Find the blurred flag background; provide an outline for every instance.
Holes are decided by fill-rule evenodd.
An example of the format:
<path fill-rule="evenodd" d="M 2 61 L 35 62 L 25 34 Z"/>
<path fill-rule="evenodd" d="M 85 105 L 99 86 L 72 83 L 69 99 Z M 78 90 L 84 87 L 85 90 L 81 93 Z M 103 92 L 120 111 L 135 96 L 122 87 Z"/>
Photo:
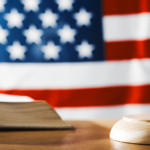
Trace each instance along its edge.
<path fill-rule="evenodd" d="M 56 0 L 0 0 L 0 94 L 8 94 L 24 96 L 28 96 L 35 100 L 46 100 L 52 106 L 53 106 L 63 119 L 87 119 L 110 118 L 121 118 L 124 114 L 145 113 L 150 112 L 150 37 L 150 1 L 148 0 Z"/>

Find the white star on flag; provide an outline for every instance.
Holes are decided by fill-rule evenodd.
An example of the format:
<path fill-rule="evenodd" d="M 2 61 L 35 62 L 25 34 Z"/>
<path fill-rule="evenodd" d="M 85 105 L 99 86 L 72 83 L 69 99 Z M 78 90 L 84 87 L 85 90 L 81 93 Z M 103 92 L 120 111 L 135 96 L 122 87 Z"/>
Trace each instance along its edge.
<path fill-rule="evenodd" d="M 4 11 L 4 4 L 6 4 L 6 0 L 0 0 L 0 12 Z"/>
<path fill-rule="evenodd" d="M 86 25 L 86 26 L 90 26 L 91 23 L 90 20 L 92 17 L 93 16 L 92 13 L 88 12 L 83 8 L 82 9 L 81 8 L 79 12 L 74 14 L 74 18 L 76 19 L 78 27 L 79 26 Z"/>
<path fill-rule="evenodd" d="M 68 25 L 64 25 L 63 29 L 59 29 L 58 31 L 58 35 L 60 36 L 62 44 L 63 43 L 64 43 L 68 42 L 73 43 L 75 39 L 74 40 L 74 36 L 78 33 L 77 32 L 75 29 L 71 29 Z"/>
<path fill-rule="evenodd" d="M 34 43 L 39 44 L 41 43 L 41 36 L 43 35 L 43 31 L 39 29 L 38 29 L 33 25 L 31 25 L 28 30 L 24 30 L 23 34 L 25 35 L 27 39 L 26 39 L 29 44 L 30 42 L 30 44 L 34 42 Z"/>
<path fill-rule="evenodd" d="M 94 50 L 95 46 L 90 44 L 89 45 L 87 41 L 82 41 L 81 45 L 76 46 L 76 50 L 77 50 L 79 54 L 78 55 L 79 58 L 81 59 L 85 58 L 85 57 L 90 59 L 91 58 L 93 57 L 92 51 Z"/>
<path fill-rule="evenodd" d="M 58 52 L 59 54 L 60 50 L 60 47 L 53 44 L 55 43 L 51 42 L 47 42 L 49 43 L 45 46 L 42 46 L 42 51 L 44 54 L 44 58 L 47 60 L 52 58 L 56 60 L 59 58 Z"/>
<path fill-rule="evenodd" d="M 16 9 L 12 9 L 10 13 L 7 13 L 4 17 L 8 22 L 8 27 L 13 28 L 14 27 L 18 27 L 18 28 L 22 27 L 23 23 L 22 25 L 22 22 L 24 19 L 25 18 L 23 14 L 18 13 L 18 12 Z"/>
<path fill-rule="evenodd" d="M 15 41 L 12 46 L 8 46 L 7 49 L 7 50 L 10 54 L 10 58 L 13 60 L 20 59 L 20 60 L 24 60 L 25 59 L 25 55 L 24 54 L 26 51 L 26 47 L 25 46 L 21 46 L 19 42 L 17 41 Z"/>
<path fill-rule="evenodd" d="M 4 29 L 0 26 L 0 43 L 5 44 L 7 42 L 6 38 L 8 35 L 8 31 Z"/>
<path fill-rule="evenodd" d="M 42 21 L 43 28 L 44 26 L 45 28 L 51 26 L 51 27 L 55 27 L 56 25 L 56 20 L 58 19 L 58 15 L 53 13 L 50 9 L 47 9 L 44 14 L 40 14 L 39 17 Z"/>
<path fill-rule="evenodd" d="M 60 6 L 58 7 L 60 11 L 68 10 L 71 11 L 72 9 L 72 5 L 74 2 L 74 0 L 56 0 L 56 3 Z"/>
<path fill-rule="evenodd" d="M 38 6 L 41 2 L 41 0 L 21 0 L 22 4 L 23 3 L 25 11 L 32 11 L 30 10 L 34 11 L 38 11 L 39 10 L 39 6 Z"/>

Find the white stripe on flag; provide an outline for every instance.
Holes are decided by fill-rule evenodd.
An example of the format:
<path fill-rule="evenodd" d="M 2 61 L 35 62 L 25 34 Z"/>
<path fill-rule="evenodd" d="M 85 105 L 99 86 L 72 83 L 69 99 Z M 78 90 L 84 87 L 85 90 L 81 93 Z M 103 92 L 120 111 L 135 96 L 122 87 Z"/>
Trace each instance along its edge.
<path fill-rule="evenodd" d="M 103 18 L 104 36 L 105 41 L 112 41 L 129 40 L 142 40 L 150 38 L 150 13 L 140 13 L 142 14 L 128 15 L 120 15 L 110 16 L 106 16 Z"/>
<path fill-rule="evenodd" d="M 0 102 L 30 102 L 35 101 L 33 99 L 27 96 L 19 96 L 15 95 L 1 94 L 0 92 Z"/>
<path fill-rule="evenodd" d="M 120 85 L 137 85 L 150 84 L 150 59 L 143 59 L 139 60 L 135 59 L 128 61 L 99 62 L 81 63 L 68 63 L 46 64 L 38 64 L 40 63 L 34 64 L 30 63 L 22 64 L 16 64 L 0 63 L 0 89 L 62 89 L 77 88 L 100 87 Z"/>
<path fill-rule="evenodd" d="M 142 105 L 135 104 L 133 105 L 126 105 L 116 106 L 98 107 L 93 107 L 69 108 L 55 108 L 56 112 L 60 115 L 62 119 L 67 120 L 80 120 L 103 119 L 120 119 L 125 115 L 133 114 L 150 113 L 150 104 Z"/>

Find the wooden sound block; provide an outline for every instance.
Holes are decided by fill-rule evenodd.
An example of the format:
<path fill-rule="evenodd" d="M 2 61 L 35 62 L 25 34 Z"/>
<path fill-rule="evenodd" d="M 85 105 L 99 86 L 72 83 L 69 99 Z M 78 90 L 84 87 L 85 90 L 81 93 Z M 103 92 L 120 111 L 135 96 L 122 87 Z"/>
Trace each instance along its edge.
<path fill-rule="evenodd" d="M 125 116 L 115 124 L 111 130 L 110 134 L 110 138 L 117 141 L 130 143 L 141 144 L 150 144 L 150 114 L 138 114 L 134 115 L 129 115 Z"/>

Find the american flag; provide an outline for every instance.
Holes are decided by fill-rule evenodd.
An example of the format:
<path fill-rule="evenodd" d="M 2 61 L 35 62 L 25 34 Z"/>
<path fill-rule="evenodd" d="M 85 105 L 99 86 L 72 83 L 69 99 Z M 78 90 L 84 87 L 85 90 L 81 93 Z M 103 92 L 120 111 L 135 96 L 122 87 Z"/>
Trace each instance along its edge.
<path fill-rule="evenodd" d="M 150 36 L 150 0 L 102 0 L 12 0 L 0 0 L 0 93 L 7 94 L 28 96 L 36 100 L 45 100 L 65 119 L 114 118 L 122 117 L 125 114 L 146 112 L 150 112 L 150 91 L 150 59 L 149 42 Z"/>

